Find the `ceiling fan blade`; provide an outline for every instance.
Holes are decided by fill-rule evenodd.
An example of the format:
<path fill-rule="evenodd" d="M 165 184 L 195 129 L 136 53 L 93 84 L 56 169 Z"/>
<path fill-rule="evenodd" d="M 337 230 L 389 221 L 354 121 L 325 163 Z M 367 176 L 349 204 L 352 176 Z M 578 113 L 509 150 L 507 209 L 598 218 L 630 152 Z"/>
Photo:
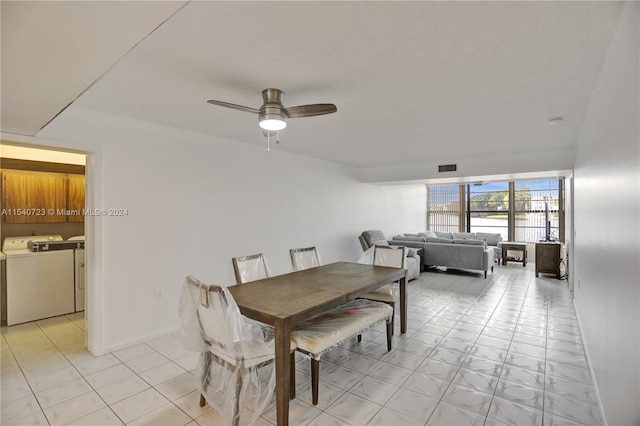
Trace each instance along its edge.
<path fill-rule="evenodd" d="M 306 117 L 329 114 L 337 111 L 337 107 L 333 104 L 311 104 L 309 105 L 305 105 L 290 107 L 285 109 L 286 114 L 290 118 Z"/>
<path fill-rule="evenodd" d="M 259 113 L 259 110 L 254 108 L 244 106 L 230 103 L 216 100 L 208 100 L 207 102 L 211 104 L 229 108 L 256 114 Z"/>

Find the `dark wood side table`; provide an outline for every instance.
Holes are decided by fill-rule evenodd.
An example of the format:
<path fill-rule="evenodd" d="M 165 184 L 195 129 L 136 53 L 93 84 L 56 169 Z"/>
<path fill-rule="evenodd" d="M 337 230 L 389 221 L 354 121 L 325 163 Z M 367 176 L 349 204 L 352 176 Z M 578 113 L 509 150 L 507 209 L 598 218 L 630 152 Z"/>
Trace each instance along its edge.
<path fill-rule="evenodd" d="M 535 275 L 537 278 L 539 273 L 544 273 L 555 274 L 559 280 L 561 277 L 560 269 L 561 255 L 561 244 L 556 242 L 541 242 L 536 243 L 535 260 Z"/>
<path fill-rule="evenodd" d="M 511 261 L 522 262 L 524 267 L 526 266 L 527 256 L 526 243 L 522 242 L 513 242 L 507 241 L 501 243 L 502 251 L 502 265 L 506 265 L 507 261 Z M 518 251 L 522 253 L 521 259 L 516 258 L 507 256 L 507 251 Z"/>

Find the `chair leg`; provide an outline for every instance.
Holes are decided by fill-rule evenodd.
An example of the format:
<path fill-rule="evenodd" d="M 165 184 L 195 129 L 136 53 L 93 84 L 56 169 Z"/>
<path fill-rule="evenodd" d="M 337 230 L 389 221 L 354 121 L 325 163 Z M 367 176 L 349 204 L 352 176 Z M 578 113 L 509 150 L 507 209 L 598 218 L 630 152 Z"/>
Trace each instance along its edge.
<path fill-rule="evenodd" d="M 484 273 L 484 277 L 486 280 L 487 276 L 487 272 L 485 269 Z"/>
<path fill-rule="evenodd" d="M 392 314 L 391 323 L 391 335 L 395 334 L 394 333 L 395 325 L 395 303 L 390 303 L 391 306 L 393 310 Z"/>
<path fill-rule="evenodd" d="M 240 420 L 240 396 L 242 388 L 242 373 L 244 370 L 244 366 L 242 362 L 238 365 L 238 369 L 236 371 L 237 375 L 236 382 L 236 390 L 234 412 L 232 418 L 232 426 L 239 426 Z"/>
<path fill-rule="evenodd" d="M 319 364 L 320 364 L 319 360 L 311 359 L 311 365 L 312 387 L 312 401 L 313 405 L 317 405 L 318 401 L 319 377 Z"/>
<path fill-rule="evenodd" d="M 290 377 L 290 399 L 294 399 L 296 396 L 296 387 L 295 382 L 296 384 L 295 375 L 295 351 L 291 351 L 291 359 L 290 364 L 291 362 Z"/>
<path fill-rule="evenodd" d="M 199 406 L 204 407 L 207 403 L 204 395 L 208 387 L 209 382 L 210 378 L 210 369 L 212 358 L 211 352 L 206 352 L 204 355 L 205 359 L 204 360 L 204 365 L 203 370 L 205 375 L 202 379 L 202 392 L 200 396 Z"/>
<path fill-rule="evenodd" d="M 393 327 L 393 321 L 388 321 L 387 320 L 386 325 L 387 346 L 388 351 L 391 351 L 392 347 L 392 341 Z"/>

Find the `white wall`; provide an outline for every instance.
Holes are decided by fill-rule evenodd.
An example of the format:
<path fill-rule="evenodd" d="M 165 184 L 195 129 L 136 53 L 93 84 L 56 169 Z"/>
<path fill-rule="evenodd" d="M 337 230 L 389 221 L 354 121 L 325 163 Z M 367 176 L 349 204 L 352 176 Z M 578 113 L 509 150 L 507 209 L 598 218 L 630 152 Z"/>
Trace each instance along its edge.
<path fill-rule="evenodd" d="M 423 185 L 401 186 L 382 186 L 359 183 L 348 168 L 283 152 L 276 147 L 268 154 L 265 148 L 91 111 L 74 106 L 69 108 L 39 135 L 48 139 L 37 139 L 36 143 L 90 151 L 88 163 L 88 191 L 94 207 L 129 209 L 126 217 L 96 218 L 88 224 L 88 235 L 94 233 L 94 271 L 90 274 L 98 300 L 92 310 L 94 323 L 104 323 L 104 336 L 93 348 L 96 352 L 107 351 L 147 338 L 175 327 L 180 284 L 187 273 L 210 283 L 234 284 L 231 257 L 262 252 L 267 255 L 273 275 L 291 271 L 288 248 L 317 245 L 324 263 L 340 260 L 355 261 L 361 253 L 357 237 L 364 229 L 380 228 L 389 236 L 396 233 L 421 230 L 426 228 L 426 192 Z M 160 301 L 153 298 L 158 290 L 163 293 Z"/>
<path fill-rule="evenodd" d="M 580 136 L 576 156 L 574 189 L 575 211 L 575 302 L 608 425 L 640 425 L 640 323 L 639 220 L 640 216 L 639 197 L 639 144 L 639 37 L 638 26 L 639 2 L 627 2 L 615 32 L 589 106 Z"/>
<path fill-rule="evenodd" d="M 567 175 L 567 171 L 572 169 L 575 155 L 573 148 L 568 148 L 549 151 L 541 151 L 522 153 L 487 152 L 486 156 L 458 158 L 447 161 L 437 161 L 417 163 L 408 163 L 400 165 L 372 167 L 361 170 L 361 181 L 366 182 L 372 182 L 417 181 L 439 179 L 468 181 L 464 178 L 487 176 L 505 180 L 521 177 L 531 174 L 540 177 Z M 443 164 L 457 164 L 457 172 L 438 173 L 438 166 Z"/>

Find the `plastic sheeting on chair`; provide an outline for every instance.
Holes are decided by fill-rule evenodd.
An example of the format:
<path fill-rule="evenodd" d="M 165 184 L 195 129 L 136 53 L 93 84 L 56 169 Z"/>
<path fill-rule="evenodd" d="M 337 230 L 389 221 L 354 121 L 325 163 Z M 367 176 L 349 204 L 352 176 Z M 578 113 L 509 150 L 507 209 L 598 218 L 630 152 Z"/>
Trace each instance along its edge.
<path fill-rule="evenodd" d="M 237 284 L 240 284 L 267 278 L 271 275 L 270 274 L 266 259 L 262 253 L 258 254 L 232 258 L 232 261 L 236 278 Z"/>
<path fill-rule="evenodd" d="M 221 416 L 222 424 L 229 425 L 250 425 L 256 421 L 272 399 L 275 388 L 275 381 L 273 329 L 242 316 L 228 288 L 205 284 L 190 276 L 184 280 L 181 296 L 179 312 L 180 336 L 183 344 L 187 349 L 201 353 L 195 376 L 196 386 L 206 400 Z"/>
<path fill-rule="evenodd" d="M 290 254 L 293 268 L 295 271 L 299 271 L 311 268 L 321 266 L 320 257 L 316 247 L 306 247 L 308 248 L 291 249 Z"/>

